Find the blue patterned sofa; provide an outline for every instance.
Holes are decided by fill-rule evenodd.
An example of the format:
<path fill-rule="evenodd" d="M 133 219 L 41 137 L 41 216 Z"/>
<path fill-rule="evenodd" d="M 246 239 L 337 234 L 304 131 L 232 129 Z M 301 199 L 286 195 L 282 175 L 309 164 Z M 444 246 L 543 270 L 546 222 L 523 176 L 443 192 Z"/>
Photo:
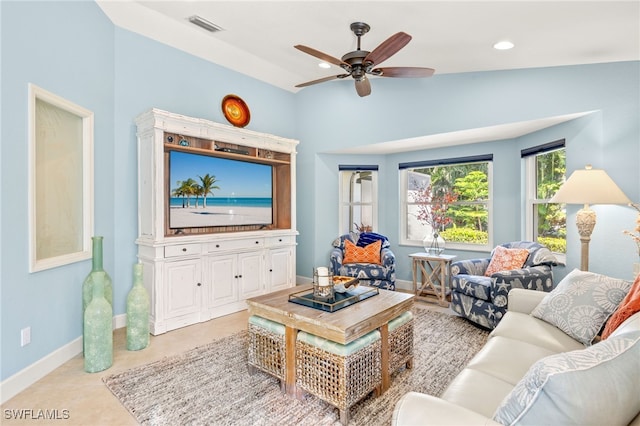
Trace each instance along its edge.
<path fill-rule="evenodd" d="M 464 260 L 453 262 L 451 266 L 451 308 L 460 315 L 483 327 L 490 329 L 495 328 L 507 311 L 507 295 L 512 288 L 519 288 L 550 292 L 553 288 L 553 281 L 552 266 L 557 265 L 557 260 L 549 249 L 536 242 L 519 241 L 502 244 L 504 248 L 523 248 L 528 250 L 529 254 L 522 268 L 513 270 L 496 272 L 489 277 L 484 275 L 492 258 L 484 258 Z M 491 252 L 492 257 L 495 250 Z"/>
<path fill-rule="evenodd" d="M 333 243 L 333 248 L 330 254 L 331 271 L 335 275 L 357 277 L 362 284 L 373 286 L 388 290 L 395 290 L 395 255 L 390 249 L 390 244 L 388 240 L 385 236 L 374 233 L 349 233 L 338 237 Z M 353 263 L 343 264 L 345 239 L 349 239 L 352 243 L 362 247 L 378 239 L 382 240 L 381 250 L 380 254 L 381 258 L 381 264 L 361 263 Z"/>

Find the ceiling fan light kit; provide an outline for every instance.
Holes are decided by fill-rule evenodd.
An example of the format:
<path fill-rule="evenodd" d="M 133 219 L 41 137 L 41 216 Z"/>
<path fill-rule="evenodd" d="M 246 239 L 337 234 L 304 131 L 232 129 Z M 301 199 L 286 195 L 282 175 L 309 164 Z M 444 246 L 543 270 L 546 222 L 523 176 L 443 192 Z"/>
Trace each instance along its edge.
<path fill-rule="evenodd" d="M 411 36 L 403 32 L 396 33 L 377 46 L 373 51 L 361 50 L 361 37 L 370 31 L 370 26 L 362 22 L 355 22 L 350 25 L 351 31 L 357 36 L 357 49 L 347 53 L 339 59 L 304 45 L 296 45 L 295 48 L 327 63 L 341 67 L 345 73 L 327 77 L 299 84 L 295 86 L 299 88 L 337 79 L 342 79 L 350 76 L 354 79 L 356 91 L 363 98 L 371 93 L 371 85 L 367 75 L 383 77 L 416 78 L 430 77 L 434 72 L 433 68 L 413 67 L 397 67 L 373 68 L 394 55 L 411 41 Z"/>

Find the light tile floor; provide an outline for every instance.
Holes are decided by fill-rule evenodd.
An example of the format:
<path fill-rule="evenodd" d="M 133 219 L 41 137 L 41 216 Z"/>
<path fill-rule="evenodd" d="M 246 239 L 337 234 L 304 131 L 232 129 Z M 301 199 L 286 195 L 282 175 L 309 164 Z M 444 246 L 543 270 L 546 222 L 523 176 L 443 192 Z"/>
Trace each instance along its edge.
<path fill-rule="evenodd" d="M 114 362 L 112 367 L 99 373 L 84 373 L 83 368 L 83 357 L 78 355 L 2 405 L 0 421 L 1 425 L 96 425 L 137 425 L 136 421 L 111 393 L 102 381 L 102 377 L 155 361 L 165 357 L 181 353 L 192 348 L 205 344 L 247 328 L 248 311 L 242 311 L 237 313 L 151 337 L 150 345 L 146 349 L 139 351 L 127 351 L 125 329 L 117 329 L 114 333 Z M 449 309 L 422 302 L 415 302 L 420 306 L 439 311 L 453 313 Z M 43 410 L 59 419 L 32 419 L 39 414 L 39 410 Z"/>

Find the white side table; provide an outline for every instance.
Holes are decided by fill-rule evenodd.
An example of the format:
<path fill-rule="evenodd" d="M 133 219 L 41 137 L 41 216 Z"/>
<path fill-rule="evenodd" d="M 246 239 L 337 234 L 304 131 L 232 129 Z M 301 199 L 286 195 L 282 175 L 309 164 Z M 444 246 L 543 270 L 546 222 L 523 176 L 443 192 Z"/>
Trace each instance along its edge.
<path fill-rule="evenodd" d="M 432 255 L 425 252 L 409 254 L 409 256 L 412 260 L 413 284 L 413 291 L 417 299 L 437 303 L 441 306 L 447 307 L 449 304 L 446 299 L 447 291 L 450 286 L 449 283 L 451 262 L 458 256 L 450 255 Z"/>

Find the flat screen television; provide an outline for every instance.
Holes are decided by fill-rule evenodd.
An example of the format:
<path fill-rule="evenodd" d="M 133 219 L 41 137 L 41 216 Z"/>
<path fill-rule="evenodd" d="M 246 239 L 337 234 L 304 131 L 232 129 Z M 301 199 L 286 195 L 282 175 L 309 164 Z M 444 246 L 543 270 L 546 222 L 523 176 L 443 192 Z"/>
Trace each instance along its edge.
<path fill-rule="evenodd" d="M 273 223 L 273 167 L 270 165 L 212 156 L 196 153 L 171 150 L 169 154 L 169 229 L 220 227 L 234 227 L 246 225 L 269 225 Z"/>

